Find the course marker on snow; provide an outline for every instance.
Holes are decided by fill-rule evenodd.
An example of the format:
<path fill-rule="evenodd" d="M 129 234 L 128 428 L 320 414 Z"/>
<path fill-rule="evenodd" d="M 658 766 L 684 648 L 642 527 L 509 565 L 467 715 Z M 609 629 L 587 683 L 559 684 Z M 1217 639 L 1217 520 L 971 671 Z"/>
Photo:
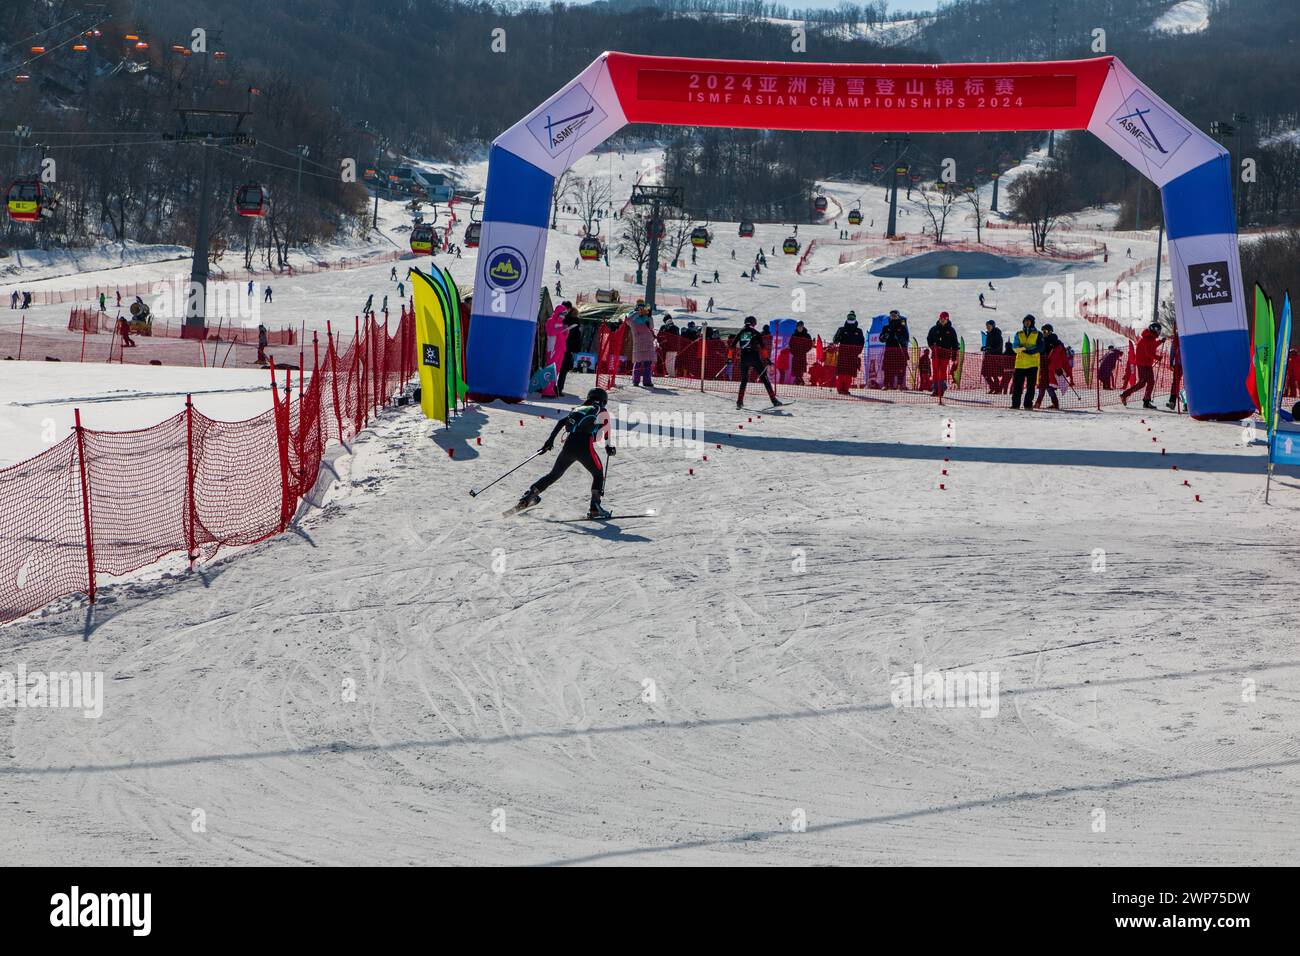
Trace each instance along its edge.
<path fill-rule="evenodd" d="M 523 427 L 524 425 L 524 421 L 521 419 L 519 422 L 520 427 Z"/>
<path fill-rule="evenodd" d="M 1196 502 L 1201 502 L 1201 500 L 1199 494 L 1194 496 Z"/>
<path fill-rule="evenodd" d="M 1184 479 L 1183 484 L 1184 486 L 1189 487 L 1190 487 L 1190 482 L 1186 479 Z"/>
<path fill-rule="evenodd" d="M 702 456 L 704 461 L 708 461 L 708 457 L 707 454 Z"/>
<path fill-rule="evenodd" d="M 939 486 L 939 490 L 945 490 L 945 484 L 940 482 Z"/>
<path fill-rule="evenodd" d="M 481 447 L 482 443 L 481 436 L 476 436 L 476 444 Z"/>
<path fill-rule="evenodd" d="M 946 476 L 948 473 L 947 469 L 941 469 L 941 474 Z"/>
<path fill-rule="evenodd" d="M 448 456 L 449 457 L 454 457 L 454 448 L 449 447 L 447 450 Z"/>
<path fill-rule="evenodd" d="M 689 476 L 694 474 L 694 469 L 689 467 L 688 472 Z"/>
<path fill-rule="evenodd" d="M 748 418 L 748 422 L 751 423 L 753 423 L 753 418 L 752 416 Z"/>

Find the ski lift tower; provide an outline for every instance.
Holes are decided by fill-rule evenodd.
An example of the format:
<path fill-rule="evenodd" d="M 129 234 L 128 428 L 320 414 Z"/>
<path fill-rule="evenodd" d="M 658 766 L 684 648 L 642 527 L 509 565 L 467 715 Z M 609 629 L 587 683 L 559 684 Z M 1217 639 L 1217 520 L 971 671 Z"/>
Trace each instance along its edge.
<path fill-rule="evenodd" d="M 206 295 L 209 267 L 210 224 L 209 209 L 214 146 L 250 148 L 256 145 L 256 140 L 241 128 L 250 111 L 188 108 L 180 108 L 178 112 L 178 128 L 175 134 L 164 134 L 165 139 L 200 145 L 203 157 L 197 225 L 190 284 L 187 294 L 182 338 L 205 338 Z"/>
<path fill-rule="evenodd" d="M 683 188 L 659 185 L 638 185 L 633 187 L 630 203 L 635 206 L 651 206 L 651 213 L 649 224 L 649 268 L 645 289 L 645 299 L 652 316 L 654 312 L 659 240 L 659 225 L 662 221 L 662 209 L 667 208 L 682 208 L 684 201 Z"/>

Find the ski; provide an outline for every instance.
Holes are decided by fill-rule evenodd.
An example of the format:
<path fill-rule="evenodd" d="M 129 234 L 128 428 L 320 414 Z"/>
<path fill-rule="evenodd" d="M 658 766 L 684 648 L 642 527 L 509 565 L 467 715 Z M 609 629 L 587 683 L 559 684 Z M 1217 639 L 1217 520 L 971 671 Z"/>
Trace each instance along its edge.
<path fill-rule="evenodd" d="M 753 409 L 746 406 L 741 409 L 737 409 L 759 414 L 765 414 L 769 412 L 777 411 L 788 407 L 796 403 L 793 401 L 783 401 L 780 406 L 773 405 L 765 408 Z"/>

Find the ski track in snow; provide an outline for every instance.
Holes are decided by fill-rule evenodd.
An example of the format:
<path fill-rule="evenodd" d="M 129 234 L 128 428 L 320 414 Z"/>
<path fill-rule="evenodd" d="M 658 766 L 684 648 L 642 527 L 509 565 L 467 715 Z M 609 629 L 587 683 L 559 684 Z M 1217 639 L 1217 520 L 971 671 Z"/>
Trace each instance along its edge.
<path fill-rule="evenodd" d="M 1283 863 L 1297 851 L 1297 616 L 1288 607 L 1290 550 L 1271 542 L 1298 510 L 1296 482 L 1284 478 L 1264 512 L 1259 451 L 1240 446 L 1235 428 L 1127 411 L 1080 416 L 801 402 L 795 415 L 747 421 L 711 398 L 667 392 L 623 396 L 650 410 L 700 410 L 706 419 L 708 463 L 680 449 L 626 448 L 614 461 L 608 499 L 616 509 L 658 509 L 655 519 L 568 526 L 498 514 L 542 466 L 539 461 L 474 500 L 465 493 L 529 454 L 551 427 L 534 406 L 491 406 L 437 439 L 413 410 L 392 413 L 339 461 L 340 483 L 293 531 L 185 576 L 106 586 L 87 641 L 86 608 L 73 602 L 1 632 L 0 668 L 104 670 L 108 687 L 102 720 L 56 711 L 0 710 L 4 790 L 0 821 L 14 862 L 246 864 L 518 863 Z M 998 672 L 1001 711 L 988 720 L 967 709 L 894 709 L 889 677 L 921 666 Z M 546 494 L 535 516 L 570 518 L 586 506 L 586 475 L 569 474 Z M 839 458 L 798 452 L 806 439 L 843 442 Z M 949 416 L 959 439 L 949 451 L 938 436 Z M 789 832 L 794 808 L 807 812 L 807 833 Z M 1107 832 L 1091 832 L 1092 809 L 1106 810 Z M 1258 682 L 1258 701 L 1242 702 L 1242 679 Z M 1092 573 L 1092 549 L 1105 548 L 1107 571 Z M 1059 463 L 1067 446 L 1094 464 Z M 793 572 L 794 548 L 805 548 L 806 574 Z M 206 813 L 206 833 L 190 829 L 194 808 Z M 1147 450 L 1153 426 L 1170 456 Z M 641 701 L 645 678 L 655 681 L 656 701 Z M 506 832 L 492 832 L 495 809 L 505 810 Z M 1024 450 L 1017 464 L 1001 460 L 1006 446 Z M 347 679 L 356 681 L 357 701 L 342 700 Z M 936 486 L 947 453 L 947 491 Z"/>

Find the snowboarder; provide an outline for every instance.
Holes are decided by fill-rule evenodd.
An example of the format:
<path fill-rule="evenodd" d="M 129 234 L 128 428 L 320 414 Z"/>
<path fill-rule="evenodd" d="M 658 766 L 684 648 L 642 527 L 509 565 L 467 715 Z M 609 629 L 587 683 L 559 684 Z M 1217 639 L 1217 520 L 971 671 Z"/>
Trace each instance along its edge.
<path fill-rule="evenodd" d="M 588 392 L 584 404 L 575 408 L 564 418 L 558 422 L 540 451 L 547 453 L 553 450 L 555 439 L 563 428 L 568 432 L 556 461 L 550 472 L 536 481 L 528 488 L 512 511 L 517 512 L 536 505 L 541 499 L 540 494 L 558 479 L 575 463 L 581 464 L 592 475 L 591 498 L 587 518 L 608 518 L 612 514 L 600 505 L 603 496 L 605 471 L 597 451 L 596 442 L 598 438 L 604 438 L 606 455 L 611 457 L 617 452 L 611 442 L 610 421 L 606 407 L 609 397 L 604 389 L 593 388 Z"/>
<path fill-rule="evenodd" d="M 771 401 L 772 407 L 780 407 L 783 403 L 778 400 L 768 374 L 766 361 L 763 354 L 763 339 L 757 328 L 757 318 L 751 315 L 744 318 L 744 328 L 730 338 L 730 344 L 739 351 L 740 384 L 736 407 L 742 408 L 750 371 L 754 370 L 756 379 L 762 382 Z"/>
<path fill-rule="evenodd" d="M 368 297 L 363 307 L 362 314 L 364 316 L 368 316 L 372 313 L 373 297 L 373 293 L 368 296 Z"/>

